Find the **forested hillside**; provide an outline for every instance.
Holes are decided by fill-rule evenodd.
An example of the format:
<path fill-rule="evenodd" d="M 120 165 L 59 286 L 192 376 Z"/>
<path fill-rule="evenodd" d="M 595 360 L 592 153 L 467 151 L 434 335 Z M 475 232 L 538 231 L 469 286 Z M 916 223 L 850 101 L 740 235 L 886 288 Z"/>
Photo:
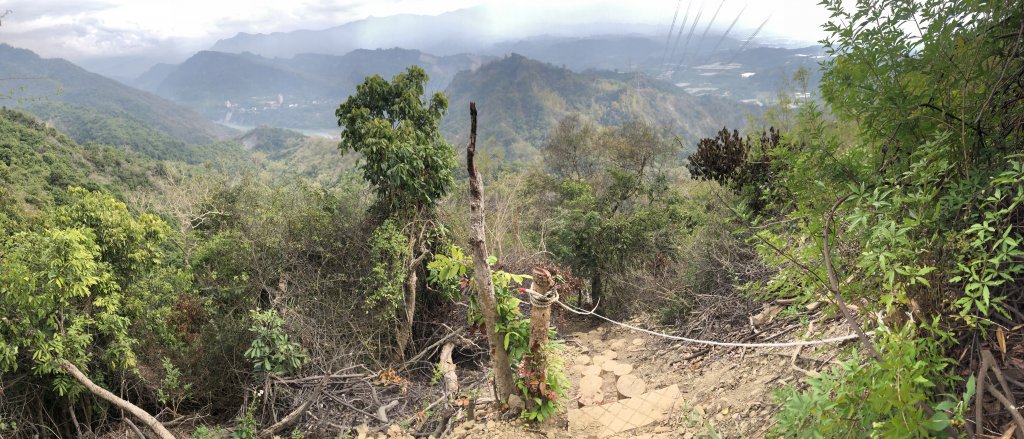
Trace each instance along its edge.
<path fill-rule="evenodd" d="M 0 214 L 4 221 L 0 227 L 9 232 L 18 224 L 40 214 L 65 199 L 67 186 L 78 186 L 94 190 L 101 190 L 119 194 L 151 187 L 150 175 L 165 172 L 163 164 L 115 148 L 102 146 L 82 147 L 54 128 L 46 126 L 33 116 L 14 110 L 0 110 L 0 194 L 2 198 Z"/>
<path fill-rule="evenodd" d="M 743 126 L 747 116 L 760 113 L 760 108 L 709 96 L 693 96 L 680 89 L 661 82 L 629 74 L 592 73 L 582 74 L 517 55 L 512 55 L 485 65 L 475 71 L 459 73 L 445 92 L 453 108 L 464 108 L 475 99 L 482 110 L 480 136 L 484 149 L 504 152 L 506 160 L 522 160 L 534 157 L 557 121 L 571 114 L 579 114 L 601 125 L 617 125 L 635 119 L 641 119 L 653 124 L 666 126 L 683 137 L 689 145 L 698 137 L 711 135 L 725 125 Z M 465 112 L 454 112 L 444 120 L 442 130 L 453 143 L 468 136 L 469 118 Z"/>
<path fill-rule="evenodd" d="M 174 85 L 181 98 L 216 103 L 220 95 L 289 83 L 293 94 L 349 86 L 352 92 L 320 102 L 339 138 L 324 138 L 263 124 L 233 137 L 170 102 L 22 50 L 0 45 L 0 73 L 22 85 L 1 98 L 28 110 L 0 109 L 0 438 L 134 437 L 239 439 L 287 437 L 485 438 L 904 437 L 1020 437 L 1024 430 L 1024 122 L 1024 1 L 848 3 L 828 0 L 821 82 L 797 67 L 764 108 L 698 95 L 645 74 L 570 70 L 514 54 L 458 73 L 444 92 L 432 86 L 429 64 L 446 73 L 478 59 L 432 57 L 406 50 L 355 52 L 349 60 L 315 54 L 281 60 L 205 51 L 179 67 L 154 69 L 147 82 Z M 333 83 L 326 74 L 352 62 L 379 74 L 344 73 Z M 283 36 L 224 42 L 262 44 Z"/>
<path fill-rule="evenodd" d="M 113 80 L 86 71 L 64 60 L 58 59 L 43 59 L 30 51 L 0 44 L 0 78 L 4 78 L 2 95 L 5 105 L 25 109 L 51 122 L 79 142 L 95 142 L 109 145 L 122 146 L 162 159 L 201 161 L 203 152 L 188 148 L 190 144 L 208 144 L 229 136 L 229 130 L 216 125 L 194 112 L 157 96 L 131 88 Z"/>

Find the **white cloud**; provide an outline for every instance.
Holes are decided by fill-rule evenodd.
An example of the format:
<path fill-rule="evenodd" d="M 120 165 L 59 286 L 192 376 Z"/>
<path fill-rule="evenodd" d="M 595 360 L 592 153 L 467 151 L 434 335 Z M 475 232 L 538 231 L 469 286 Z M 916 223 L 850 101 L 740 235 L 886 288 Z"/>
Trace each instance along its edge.
<path fill-rule="evenodd" d="M 659 25 L 667 32 L 677 0 L 526 0 L 513 2 L 473 0 L 119 0 L 11 0 L 4 8 L 13 10 L 0 27 L 0 41 L 34 50 L 44 55 L 79 59 L 123 55 L 187 53 L 209 47 L 218 39 L 229 37 L 239 32 L 258 33 L 282 32 L 300 29 L 320 29 L 371 16 L 384 16 L 402 13 L 434 15 L 466 7 L 486 5 L 494 32 L 500 34 L 538 22 L 549 23 L 556 19 L 577 23 L 613 21 Z M 724 27 L 746 6 L 738 27 L 749 32 L 770 15 L 771 17 L 762 34 L 812 41 L 822 37 L 819 26 L 828 16 L 816 0 L 726 0 L 716 21 Z M 691 1 L 691 19 L 702 8 L 704 12 L 698 33 L 719 5 L 720 0 L 683 0 L 684 9 Z"/>

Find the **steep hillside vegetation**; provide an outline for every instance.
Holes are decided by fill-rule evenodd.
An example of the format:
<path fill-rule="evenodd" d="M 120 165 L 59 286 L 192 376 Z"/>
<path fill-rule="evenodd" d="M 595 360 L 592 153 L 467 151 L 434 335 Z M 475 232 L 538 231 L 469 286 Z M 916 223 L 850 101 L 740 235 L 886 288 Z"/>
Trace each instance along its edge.
<path fill-rule="evenodd" d="M 642 79 L 637 83 L 632 76 L 603 73 L 579 74 L 566 69 L 532 60 L 519 55 L 513 55 L 483 66 L 475 71 L 459 73 L 446 91 L 452 108 L 467 108 L 470 101 L 476 101 L 480 111 L 480 134 L 484 147 L 507 150 L 507 158 L 518 159 L 532 156 L 545 140 L 556 122 L 565 116 L 578 113 L 603 125 L 616 125 L 640 117 L 657 124 L 669 126 L 690 143 L 699 136 L 707 136 L 720 129 L 722 124 L 743 125 L 745 114 L 759 111 L 756 107 L 746 106 L 720 98 L 691 96 L 684 91 L 668 84 Z M 469 117 L 463 110 L 447 115 L 442 128 L 448 139 L 457 144 L 464 142 L 469 132 Z"/>
<path fill-rule="evenodd" d="M 67 186 L 79 186 L 94 190 L 102 190 L 118 193 L 150 186 L 149 175 L 163 172 L 163 166 L 145 158 L 113 148 L 97 146 L 81 146 L 55 129 L 46 125 L 31 115 L 16 110 L 2 109 L 0 113 L 0 233 L 26 214 L 30 216 L 65 196 Z"/>
<path fill-rule="evenodd" d="M 58 126 L 79 142 L 94 142 L 128 147 L 158 158 L 190 160 L 191 152 L 187 151 L 187 144 L 206 144 L 227 136 L 229 131 L 210 122 L 189 110 L 152 94 L 137 90 L 110 79 L 91 73 L 63 59 L 44 59 L 30 51 L 0 44 L 0 78 L 4 78 L 0 101 L 7 105 L 27 110 Z"/>

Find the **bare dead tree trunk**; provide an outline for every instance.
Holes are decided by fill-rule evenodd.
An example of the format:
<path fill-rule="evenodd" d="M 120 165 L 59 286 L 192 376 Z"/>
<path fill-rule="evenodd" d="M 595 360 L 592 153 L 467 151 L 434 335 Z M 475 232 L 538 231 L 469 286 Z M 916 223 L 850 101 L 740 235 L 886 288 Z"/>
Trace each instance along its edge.
<path fill-rule="evenodd" d="M 532 270 L 533 282 L 530 293 L 531 297 L 530 331 L 529 333 L 530 361 L 531 368 L 537 373 L 541 392 L 545 394 L 547 380 L 546 376 L 547 366 L 546 348 L 548 343 L 548 337 L 550 322 L 551 306 L 556 298 L 555 292 L 551 290 L 553 283 L 550 273 L 542 268 L 536 267 Z M 535 401 L 529 400 L 528 405 L 535 405 Z"/>
<path fill-rule="evenodd" d="M 529 345 L 531 350 L 534 355 L 540 355 L 548 341 L 548 335 L 550 323 L 551 308 L 551 304 L 554 297 L 551 290 L 553 284 L 550 273 L 542 268 L 537 267 L 532 270 L 533 277 L 532 294 L 538 297 L 536 300 L 531 300 L 532 304 L 530 322 L 530 340 Z"/>
<path fill-rule="evenodd" d="M 403 284 L 404 302 L 403 309 L 404 315 L 399 317 L 396 338 L 398 349 L 396 360 L 404 361 L 406 351 L 412 338 L 412 332 L 416 307 L 418 279 L 417 269 L 428 254 L 424 240 L 425 227 L 418 238 L 415 234 L 411 234 L 411 244 L 415 249 L 412 257 L 408 263 L 406 277 Z"/>
<path fill-rule="evenodd" d="M 403 312 L 398 321 L 398 325 L 396 337 L 397 347 L 396 359 L 401 360 L 405 359 L 405 353 L 412 336 L 412 329 L 415 311 L 417 291 L 416 292 L 417 275 L 415 270 L 410 270 L 407 275 L 403 286 L 404 294 L 404 301 Z"/>
<path fill-rule="evenodd" d="M 62 368 L 74 377 L 77 381 L 88 389 L 92 393 L 118 407 L 130 413 L 141 421 L 152 430 L 162 439 L 175 439 L 175 436 L 168 431 L 157 419 L 139 407 L 117 396 L 105 389 L 97 385 L 93 382 L 75 366 L 69 362 L 65 361 L 61 364 Z"/>
<path fill-rule="evenodd" d="M 450 397 L 454 397 L 459 389 L 458 377 L 456 371 L 456 367 L 452 358 L 452 354 L 455 347 L 453 343 L 449 342 L 444 344 L 441 350 L 439 364 L 445 384 L 445 391 Z"/>
<path fill-rule="evenodd" d="M 491 270 L 487 262 L 487 253 L 485 239 L 485 221 L 483 209 L 483 188 L 482 179 L 474 163 L 476 143 L 477 112 L 475 102 L 470 102 L 471 126 L 470 139 L 467 151 L 467 164 L 470 183 L 470 205 L 471 209 L 470 226 L 470 244 L 472 248 L 474 264 L 473 274 L 478 300 L 478 304 L 485 323 L 493 365 L 495 381 L 497 391 L 496 400 L 505 401 L 515 390 L 511 366 L 503 344 L 504 334 L 497 331 L 497 305 L 491 275 Z"/>

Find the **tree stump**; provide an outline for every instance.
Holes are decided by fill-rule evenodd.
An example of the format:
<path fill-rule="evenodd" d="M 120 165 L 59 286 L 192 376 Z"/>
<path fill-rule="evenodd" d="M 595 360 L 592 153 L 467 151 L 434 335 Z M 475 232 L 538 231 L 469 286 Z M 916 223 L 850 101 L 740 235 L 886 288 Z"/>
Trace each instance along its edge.
<path fill-rule="evenodd" d="M 631 398 L 643 394 L 646 390 L 646 383 L 638 377 L 629 373 L 618 378 L 616 384 L 616 388 L 621 398 Z"/>

